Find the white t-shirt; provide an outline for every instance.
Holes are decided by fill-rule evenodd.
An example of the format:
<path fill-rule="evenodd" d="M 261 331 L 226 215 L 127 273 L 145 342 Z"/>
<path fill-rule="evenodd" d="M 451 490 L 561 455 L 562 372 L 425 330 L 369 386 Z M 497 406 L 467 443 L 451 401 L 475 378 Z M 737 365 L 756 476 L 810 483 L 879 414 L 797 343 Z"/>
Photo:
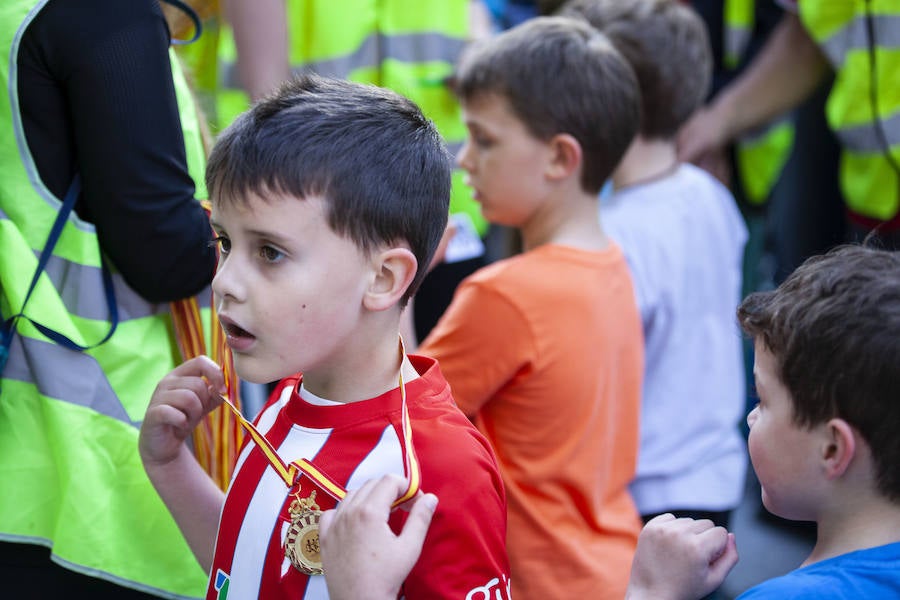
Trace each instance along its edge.
<path fill-rule="evenodd" d="M 686 163 L 666 178 L 619 190 L 601 204 L 600 217 L 605 230 L 623 249 L 632 275 L 645 338 L 645 373 L 641 418 L 641 438 L 636 478 L 630 489 L 641 514 L 681 509 L 718 511 L 734 508 L 741 499 L 747 462 L 745 442 L 739 428 L 747 402 L 740 330 L 735 315 L 741 292 L 743 251 L 748 231 L 730 192 L 708 173 Z"/>

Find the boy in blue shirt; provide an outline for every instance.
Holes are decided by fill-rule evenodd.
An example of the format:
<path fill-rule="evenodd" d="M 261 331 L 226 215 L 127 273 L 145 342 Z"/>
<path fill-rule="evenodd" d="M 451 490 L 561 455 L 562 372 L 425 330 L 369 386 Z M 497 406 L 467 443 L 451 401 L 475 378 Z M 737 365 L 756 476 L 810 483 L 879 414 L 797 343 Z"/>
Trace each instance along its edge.
<path fill-rule="evenodd" d="M 845 246 L 806 261 L 775 291 L 753 293 L 737 309 L 742 329 L 754 338 L 756 387 L 760 402 L 748 416 L 750 457 L 762 488 L 762 502 L 769 511 L 786 519 L 815 521 L 818 525 L 816 547 L 798 570 L 756 586 L 740 597 L 745 600 L 761 598 L 883 598 L 900 596 L 900 438 L 896 430 L 900 415 L 897 393 L 900 383 L 900 254 L 859 246 Z"/>

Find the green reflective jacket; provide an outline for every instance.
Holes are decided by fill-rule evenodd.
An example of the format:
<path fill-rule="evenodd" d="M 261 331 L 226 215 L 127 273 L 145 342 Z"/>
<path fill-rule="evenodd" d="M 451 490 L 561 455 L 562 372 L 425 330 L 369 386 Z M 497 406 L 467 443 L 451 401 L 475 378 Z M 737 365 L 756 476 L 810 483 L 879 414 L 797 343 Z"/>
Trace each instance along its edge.
<path fill-rule="evenodd" d="M 138 428 L 155 385 L 179 361 L 166 306 L 149 304 L 132 291 L 118 274 L 113 274 L 119 317 L 118 329 L 108 341 L 83 353 L 69 350 L 48 340 L 24 319 L 20 319 L 8 362 L 2 375 L 0 399 L 0 540 L 41 544 L 52 548 L 54 561 L 74 570 L 170 598 L 202 597 L 207 579 L 144 472 L 137 451 Z M 4 50 L 0 78 L 4 89 L 0 101 L 0 173 L 0 314 L 5 318 L 20 311 L 42 249 L 61 203 L 42 183 L 28 149 L 19 110 L 15 67 L 22 34 L 48 0 L 4 0 L 0 8 L 0 48 Z M 85 347 L 102 340 L 111 327 L 101 279 L 100 251 L 94 226 L 70 214 L 51 258 L 24 311 L 27 316 Z M 185 128 L 190 169 L 197 182 L 202 182 L 203 155 L 193 106 L 178 67 L 174 64 L 183 122 L 194 126 Z"/>
<path fill-rule="evenodd" d="M 784 117 L 740 138 L 736 143 L 735 152 L 736 166 L 747 201 L 755 206 L 766 202 L 779 179 L 792 151 L 795 134 L 795 129 L 792 117 Z M 724 49 L 723 60 L 727 69 L 736 69 L 744 60 L 755 25 L 755 0 L 724 0 Z"/>
<path fill-rule="evenodd" d="M 897 215 L 900 198 L 900 46 L 900 0 L 847 0 L 826 2 L 805 0 L 799 3 L 801 20 L 835 70 L 835 80 L 826 105 L 826 119 L 841 143 L 840 184 L 847 205 L 854 213 L 880 220 L 888 220 Z"/>
<path fill-rule="evenodd" d="M 412 99 L 435 124 L 453 155 L 457 153 L 466 137 L 459 104 L 444 82 L 452 74 L 456 61 L 466 42 L 469 28 L 469 0 L 446 0 L 423 3 L 417 0 L 345 0 L 340 2 L 316 0 L 286 0 L 289 38 L 289 61 L 293 72 L 310 71 L 323 75 L 387 87 Z M 204 97 L 203 106 L 216 130 L 223 128 L 249 106 L 249 99 L 240 87 L 235 66 L 235 49 L 229 28 L 218 19 L 209 19 L 199 44 L 186 47 L 183 54 Z M 453 173 L 450 213 L 467 212 L 481 235 L 487 231 L 487 224 L 469 188 L 463 184 L 462 170 L 456 169 Z"/>

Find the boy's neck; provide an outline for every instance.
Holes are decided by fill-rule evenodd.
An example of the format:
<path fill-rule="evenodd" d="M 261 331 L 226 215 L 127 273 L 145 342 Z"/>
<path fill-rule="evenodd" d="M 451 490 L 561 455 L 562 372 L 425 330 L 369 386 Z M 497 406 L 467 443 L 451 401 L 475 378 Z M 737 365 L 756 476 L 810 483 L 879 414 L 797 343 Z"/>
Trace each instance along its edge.
<path fill-rule="evenodd" d="M 400 324 L 395 323 L 389 328 L 390 320 L 375 319 L 376 323 L 366 331 L 358 331 L 338 358 L 325 367 L 303 372 L 304 387 L 316 396 L 333 401 L 345 403 L 356 402 L 376 397 L 398 386 L 401 365 L 398 329 Z M 403 381 L 406 383 L 420 376 L 404 353 L 402 364 Z M 371 316 L 382 317 L 388 315 L 380 314 Z"/>
<path fill-rule="evenodd" d="M 679 164 L 677 157 L 675 139 L 648 139 L 638 135 L 632 142 L 612 176 L 613 186 L 616 191 L 626 187 L 648 183 L 661 179 L 673 173 Z"/>
<path fill-rule="evenodd" d="M 531 218 L 527 224 L 520 228 L 523 250 L 528 251 L 547 244 L 558 244 L 590 251 L 597 251 L 605 249 L 609 242 L 601 226 L 597 210 L 598 196 L 582 191 L 580 182 L 577 178 L 573 178 L 555 190 L 555 193 L 544 202 L 544 208 Z"/>
<path fill-rule="evenodd" d="M 835 503 L 833 507 L 825 509 L 822 515 L 817 521 L 817 538 L 815 546 L 809 557 L 804 561 L 803 566 L 858 550 L 876 547 L 900 541 L 900 505 L 885 498 L 874 491 L 868 490 L 862 493 L 858 491 Z"/>

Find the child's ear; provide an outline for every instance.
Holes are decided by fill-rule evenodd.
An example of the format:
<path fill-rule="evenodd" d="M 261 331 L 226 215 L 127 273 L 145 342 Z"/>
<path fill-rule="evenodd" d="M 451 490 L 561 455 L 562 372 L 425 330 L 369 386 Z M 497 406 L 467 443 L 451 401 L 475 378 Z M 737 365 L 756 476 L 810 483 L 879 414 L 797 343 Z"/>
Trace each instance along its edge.
<path fill-rule="evenodd" d="M 549 178 L 553 180 L 561 180 L 566 178 L 578 171 L 582 164 L 583 154 L 580 144 L 571 134 L 557 134 L 550 139 L 551 160 L 547 168 L 546 173 Z"/>
<path fill-rule="evenodd" d="M 827 479 L 835 479 L 841 477 L 846 471 L 856 454 L 856 437 L 852 426 L 844 420 L 839 418 L 833 418 L 825 424 L 825 435 L 821 452 L 821 456 L 825 473 Z"/>
<path fill-rule="evenodd" d="M 417 259 L 410 249 L 399 247 L 393 247 L 376 253 L 373 257 L 373 277 L 365 294 L 363 301 L 364 306 L 370 311 L 381 311 L 390 308 L 398 303 L 403 296 L 417 274 Z"/>

